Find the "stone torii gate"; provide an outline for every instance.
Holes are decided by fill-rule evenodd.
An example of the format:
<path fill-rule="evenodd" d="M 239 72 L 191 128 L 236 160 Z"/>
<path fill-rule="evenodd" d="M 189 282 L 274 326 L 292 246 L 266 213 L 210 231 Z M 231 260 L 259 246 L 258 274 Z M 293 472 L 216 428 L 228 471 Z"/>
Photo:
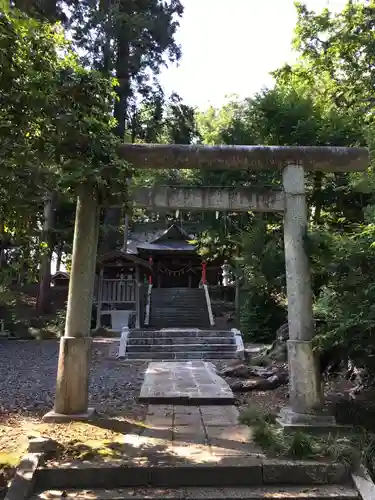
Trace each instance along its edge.
<path fill-rule="evenodd" d="M 312 342 L 314 334 L 313 307 L 309 262 L 304 250 L 304 239 L 307 229 L 307 211 L 305 195 L 305 171 L 346 172 L 367 170 L 369 162 L 368 150 L 363 148 L 318 147 L 239 146 L 133 145 L 125 143 L 121 148 L 121 155 L 135 169 L 163 169 L 167 168 L 192 169 L 241 169 L 252 170 L 273 169 L 282 171 L 283 181 L 283 190 L 259 194 L 243 188 L 229 190 L 224 188 L 187 189 L 158 187 L 138 190 L 134 195 L 137 206 L 204 210 L 271 211 L 284 211 L 284 239 L 287 287 L 289 332 L 288 351 L 290 395 L 290 406 L 281 411 L 279 422 L 285 426 L 297 426 L 301 425 L 328 426 L 334 424 L 334 418 L 321 412 L 323 401 L 322 388 L 313 351 Z M 54 410 L 45 415 L 46 420 L 62 421 L 88 419 L 94 411 L 88 408 L 88 389 L 91 342 L 89 327 L 94 282 L 93 277 L 95 263 L 98 231 L 98 203 L 90 192 L 78 198 L 72 264 L 68 302 L 68 312 L 64 337 L 61 339 Z M 80 247 L 83 242 L 87 256 Z"/>

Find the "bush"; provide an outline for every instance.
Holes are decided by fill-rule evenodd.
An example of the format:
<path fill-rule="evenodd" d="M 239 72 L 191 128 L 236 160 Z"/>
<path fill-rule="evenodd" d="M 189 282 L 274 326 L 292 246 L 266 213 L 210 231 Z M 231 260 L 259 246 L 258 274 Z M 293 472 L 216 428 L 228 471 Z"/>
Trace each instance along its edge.
<path fill-rule="evenodd" d="M 242 299 L 240 319 L 240 328 L 247 341 L 270 343 L 275 340 L 275 331 L 286 321 L 287 315 L 286 307 L 277 302 L 274 297 L 266 293 L 259 293 L 255 288 L 249 288 L 241 292 Z"/>
<path fill-rule="evenodd" d="M 244 258 L 242 268 L 241 313 L 240 320 L 241 330 L 249 340 L 257 342 L 269 342 L 274 340 L 276 330 L 285 322 L 287 314 L 285 302 L 285 263 L 282 232 L 282 226 L 262 218 L 257 218 L 250 229 L 244 236 L 244 248 L 243 252 Z"/>
<path fill-rule="evenodd" d="M 331 236 L 330 252 L 331 258 L 329 278 L 321 289 L 315 305 L 316 313 L 324 320 L 317 333 L 316 342 L 318 347 L 323 351 L 339 347 L 346 356 L 359 368 L 363 368 L 368 376 L 367 382 L 372 385 L 375 380 L 375 242 L 375 224 L 359 226 L 352 234 L 339 235 L 335 234 Z"/>

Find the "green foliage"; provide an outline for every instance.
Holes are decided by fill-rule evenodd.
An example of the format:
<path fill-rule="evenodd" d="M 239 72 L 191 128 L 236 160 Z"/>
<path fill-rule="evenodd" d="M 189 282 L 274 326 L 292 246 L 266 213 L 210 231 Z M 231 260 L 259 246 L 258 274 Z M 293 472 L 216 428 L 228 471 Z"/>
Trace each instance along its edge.
<path fill-rule="evenodd" d="M 74 199 L 78 188 L 84 184 L 97 191 L 104 203 L 108 195 L 120 195 L 125 200 L 127 193 L 126 179 L 130 174 L 117 156 L 118 145 L 125 137 L 125 122 L 129 133 L 126 139 L 137 139 L 137 118 L 139 103 L 148 103 L 152 95 L 163 95 L 156 79 L 162 65 L 179 59 L 181 51 L 174 38 L 183 9 L 179 0 L 154 0 L 150 2 L 122 1 L 115 3 L 101 1 L 98 5 L 81 1 L 59 0 L 15 0 L 12 5 L 4 2 L 0 24 L 0 61 L 2 69 L 0 77 L 0 143 L 2 154 L 2 183 L 0 187 L 0 224 L 17 249 L 7 252 L 7 263 L 14 261 L 13 269 L 19 269 L 27 263 L 34 280 L 41 256 L 40 229 L 42 223 L 43 197 L 46 191 L 58 193 L 56 221 L 57 227 L 51 231 L 52 247 L 69 253 L 71 248 Z M 171 120 L 164 121 L 163 130 L 175 135 L 185 118 L 188 124 L 190 108 L 186 107 L 174 96 L 170 103 L 175 105 L 175 114 L 183 115 L 175 126 Z M 70 44 L 64 38 L 64 29 L 68 29 Z M 119 80 L 110 80 L 114 73 Z M 62 24 L 49 25 L 57 21 Z"/>
<path fill-rule="evenodd" d="M 253 217 L 251 225 L 243 237 L 243 251 L 242 272 L 243 280 L 241 297 L 242 301 L 241 308 L 241 329 L 251 341 L 272 342 L 275 338 L 275 332 L 286 320 L 285 293 L 285 267 L 283 243 L 281 232 L 282 228 L 278 222 L 273 224 L 271 220 L 264 217 Z"/>
<path fill-rule="evenodd" d="M 320 330 L 317 340 L 319 347 L 325 349 L 340 345 L 357 366 L 366 368 L 370 373 L 374 373 L 375 363 L 375 347 L 374 343 L 375 311 L 374 305 L 375 297 L 374 276 L 375 262 L 375 251 L 374 247 L 375 229 L 373 223 L 359 228 L 348 235 L 332 235 L 329 250 L 334 260 L 326 270 L 329 274 L 316 302 L 316 313 L 325 320 Z"/>
<path fill-rule="evenodd" d="M 287 452 L 288 456 L 296 458 L 307 457 L 312 457 L 314 452 L 313 448 L 313 444 L 310 436 L 302 432 L 296 432 L 292 437 L 291 441 L 289 444 Z"/>
<path fill-rule="evenodd" d="M 98 192 L 102 200 L 114 194 L 126 196 L 126 178 L 128 174 L 126 166 L 118 157 L 119 140 L 114 133 L 115 122 L 113 116 L 114 89 L 115 81 L 104 77 L 99 73 L 82 67 L 65 39 L 61 26 L 52 26 L 30 18 L 15 9 L 3 13 L 0 19 L 0 62 L 2 69 L 0 76 L 0 144 L 2 155 L 0 198 L 0 218 L 2 233 L 12 241 L 13 249 L 8 251 L 7 268 L 2 275 L 26 274 L 35 279 L 39 262 L 47 250 L 40 229 L 42 222 L 43 198 L 48 191 L 56 194 L 61 202 L 57 219 L 60 225 L 52 236 L 52 249 L 58 238 L 71 240 L 73 211 L 71 205 L 77 190 L 84 185 Z M 63 209 L 70 205 L 69 222 Z M 62 215 L 65 220 L 61 228 Z"/>
<path fill-rule="evenodd" d="M 311 460 L 327 459 L 332 461 L 344 463 L 353 468 L 358 466 L 362 458 L 369 467 L 373 464 L 373 458 L 374 454 L 373 446 L 374 440 L 373 436 L 364 432 L 349 433 L 347 437 L 340 438 L 336 435 L 331 434 L 319 436 L 300 431 L 288 433 L 277 424 L 275 415 L 262 412 L 253 408 L 249 408 L 240 415 L 240 422 L 250 427 L 254 442 L 260 446 L 267 456 L 287 457 L 292 459 Z"/>
<path fill-rule="evenodd" d="M 0 143 L 2 151 L 2 187 L 4 194 L 2 201 L 4 211 L 10 198 L 14 204 L 15 199 L 37 201 L 47 188 L 57 189 L 61 187 L 73 188 L 84 183 L 90 183 L 101 189 L 118 184 L 123 188 L 125 168 L 117 156 L 118 141 L 113 133 L 115 123 L 112 114 L 115 82 L 102 77 L 99 73 L 85 69 L 79 65 L 76 58 L 69 48 L 58 25 L 53 27 L 30 19 L 15 11 L 2 15 L 0 22 L 0 63 L 2 67 L 0 78 L 1 97 L 0 118 Z"/>
<path fill-rule="evenodd" d="M 349 2 L 343 12 L 335 15 L 326 10 L 319 15 L 297 4 L 298 20 L 296 31 L 295 47 L 299 52 L 300 58 L 295 66 L 286 65 L 274 72 L 276 84 L 272 90 L 266 89 L 253 97 L 241 100 L 234 98 L 219 110 L 213 108 L 197 115 L 198 128 L 202 141 L 208 144 L 250 144 L 368 146 L 373 151 L 374 126 L 372 108 L 373 71 L 367 71 L 374 52 L 372 24 L 374 5 Z M 359 366 L 372 364 L 373 355 L 372 338 L 374 319 L 372 314 L 373 286 L 372 226 L 367 219 L 372 216 L 374 176 L 372 168 L 365 174 L 307 173 L 306 178 L 310 224 L 305 246 L 311 263 L 316 315 L 322 320 L 317 343 L 323 350 L 339 345 Z M 239 248 L 241 261 L 241 329 L 253 340 L 273 340 L 275 331 L 286 319 L 285 277 L 281 221 L 274 216 L 265 216 L 262 223 L 250 213 L 239 224 L 232 223 L 236 217 L 227 213 L 225 235 L 218 221 L 214 221 L 200 240 L 207 255 L 220 255 L 225 248 L 225 257 L 234 262 Z M 196 173 L 197 183 L 226 186 L 280 187 L 280 174 L 266 171 L 254 175 L 250 172 Z M 236 241 L 232 248 L 227 243 L 231 241 Z"/>
<path fill-rule="evenodd" d="M 259 424 L 260 422 L 264 422 L 268 424 L 272 424 L 276 423 L 276 416 L 272 413 L 262 413 L 258 410 L 252 407 L 248 407 L 246 410 L 241 413 L 240 418 L 240 422 L 245 425 L 249 426 Z"/>

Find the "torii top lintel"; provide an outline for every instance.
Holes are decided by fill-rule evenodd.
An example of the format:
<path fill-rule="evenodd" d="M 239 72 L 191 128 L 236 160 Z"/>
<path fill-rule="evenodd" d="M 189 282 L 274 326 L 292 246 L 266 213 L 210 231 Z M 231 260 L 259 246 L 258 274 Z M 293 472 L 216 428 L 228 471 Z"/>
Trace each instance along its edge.
<path fill-rule="evenodd" d="M 302 165 L 306 170 L 336 172 L 365 171 L 369 165 L 369 154 L 366 148 L 335 147 L 325 146 L 221 146 L 162 144 L 123 144 L 120 149 L 121 157 L 132 165 L 136 169 L 221 169 L 255 170 L 282 169 L 288 165 Z"/>

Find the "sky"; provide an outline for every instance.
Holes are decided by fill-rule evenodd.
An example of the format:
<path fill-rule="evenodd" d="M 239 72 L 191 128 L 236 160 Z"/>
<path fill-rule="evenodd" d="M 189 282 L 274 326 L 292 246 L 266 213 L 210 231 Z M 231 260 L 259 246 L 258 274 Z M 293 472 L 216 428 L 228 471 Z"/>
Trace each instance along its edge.
<path fill-rule="evenodd" d="M 211 105 L 218 107 L 224 103 L 227 95 L 236 94 L 242 97 L 248 97 L 265 87 L 273 84 L 269 73 L 286 62 L 293 62 L 295 56 L 292 52 L 291 46 L 296 19 L 294 0 L 182 0 L 185 10 L 176 38 L 182 49 L 182 58 L 177 66 L 172 66 L 164 70 L 161 75 L 161 82 L 168 95 L 173 91 L 178 93 L 186 103 L 203 109 Z M 306 0 L 307 7 L 318 12 L 327 6 L 332 10 L 341 10 L 347 0 Z"/>

